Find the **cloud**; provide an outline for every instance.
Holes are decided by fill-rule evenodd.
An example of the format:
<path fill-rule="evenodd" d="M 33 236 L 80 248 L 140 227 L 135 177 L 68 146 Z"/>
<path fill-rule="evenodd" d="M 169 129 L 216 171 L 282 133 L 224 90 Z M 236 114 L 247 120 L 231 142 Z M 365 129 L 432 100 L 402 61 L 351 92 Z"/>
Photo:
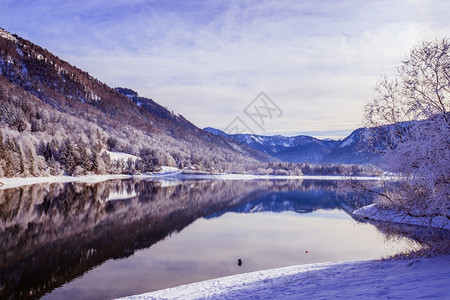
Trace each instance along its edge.
<path fill-rule="evenodd" d="M 51 0 L 43 2 L 5 0 L 0 5 L 0 25 L 39 44 L 112 86 L 127 86 L 182 114 L 199 126 L 226 127 L 260 91 L 265 91 L 286 112 L 269 131 L 281 133 L 308 131 L 328 131 L 354 129 L 361 125 L 362 106 L 370 99 L 375 82 L 384 74 L 395 75 L 395 68 L 412 46 L 426 38 L 442 37 L 450 31 L 450 22 L 446 13 L 450 7 L 446 1 L 339 1 L 180 1 L 62 1 Z"/>

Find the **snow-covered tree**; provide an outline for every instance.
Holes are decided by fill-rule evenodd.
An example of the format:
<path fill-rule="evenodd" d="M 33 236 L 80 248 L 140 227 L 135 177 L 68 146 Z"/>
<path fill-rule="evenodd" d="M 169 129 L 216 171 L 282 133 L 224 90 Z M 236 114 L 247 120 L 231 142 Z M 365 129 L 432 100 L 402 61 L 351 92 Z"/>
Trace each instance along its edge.
<path fill-rule="evenodd" d="M 414 47 L 398 69 L 398 77 L 393 79 L 383 77 L 375 88 L 375 94 L 372 100 L 366 105 L 364 119 L 366 127 L 371 127 L 368 137 L 375 149 L 384 149 L 381 163 L 384 169 L 394 173 L 399 177 L 399 181 L 386 185 L 384 190 L 380 195 L 381 204 L 387 205 L 400 210 L 409 215 L 418 216 L 427 216 L 429 221 L 436 217 L 449 219 L 450 199 L 450 124 L 449 120 L 450 100 L 450 41 L 446 39 L 432 41 L 426 41 Z M 379 147 L 381 145 L 389 147 Z"/>

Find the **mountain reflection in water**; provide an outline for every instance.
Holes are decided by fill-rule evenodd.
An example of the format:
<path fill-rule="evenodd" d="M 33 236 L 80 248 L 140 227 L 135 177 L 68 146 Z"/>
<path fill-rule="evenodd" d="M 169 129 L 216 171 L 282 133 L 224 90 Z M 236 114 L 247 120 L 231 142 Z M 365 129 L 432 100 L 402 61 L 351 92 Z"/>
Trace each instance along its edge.
<path fill-rule="evenodd" d="M 309 213 L 321 209 L 343 209 L 343 205 L 348 203 L 342 199 L 338 200 L 336 196 L 336 182 L 330 181 L 304 181 L 300 187 L 290 190 L 270 191 L 266 191 L 253 199 L 245 202 L 244 204 L 236 206 L 211 214 L 207 218 L 217 217 L 229 212 L 245 213 L 268 212 L 283 212 L 290 211 L 298 213 Z M 356 204 L 352 202 L 352 210 L 361 203 Z"/>
<path fill-rule="evenodd" d="M 289 210 L 303 213 L 321 209 L 331 209 L 348 207 L 348 203 L 337 201 L 335 195 L 336 183 L 331 181 L 269 180 L 236 181 L 216 180 L 163 181 L 151 180 L 136 180 L 114 180 L 93 184 L 70 183 L 62 184 L 56 183 L 34 185 L 12 189 L 0 190 L 0 253 L 2 258 L 0 262 L 0 298 L 37 298 L 74 279 L 110 259 L 126 258 L 139 249 L 147 248 L 184 228 L 199 218 L 204 217 L 210 218 L 219 216 L 227 212 L 282 211 Z"/>

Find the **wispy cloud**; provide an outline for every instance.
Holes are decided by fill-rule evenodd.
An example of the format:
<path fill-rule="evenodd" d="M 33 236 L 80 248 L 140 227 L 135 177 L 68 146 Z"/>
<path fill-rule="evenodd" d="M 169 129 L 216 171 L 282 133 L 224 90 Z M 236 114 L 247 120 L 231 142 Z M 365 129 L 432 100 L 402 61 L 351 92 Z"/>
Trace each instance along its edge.
<path fill-rule="evenodd" d="M 198 125 L 225 128 L 260 91 L 265 91 L 285 112 L 269 131 L 278 133 L 309 132 L 354 129 L 360 125 L 363 104 L 371 97 L 373 87 L 380 75 L 394 73 L 396 66 L 413 45 L 425 38 L 441 37 L 450 32 L 450 21 L 446 12 L 450 11 L 448 1 L 293 1 L 113 1 L 109 0 L 59 1 L 13 1 L 7 0 L 0 3 L 0 25 L 45 47 L 94 75 L 111 86 L 127 86 L 184 115 Z"/>

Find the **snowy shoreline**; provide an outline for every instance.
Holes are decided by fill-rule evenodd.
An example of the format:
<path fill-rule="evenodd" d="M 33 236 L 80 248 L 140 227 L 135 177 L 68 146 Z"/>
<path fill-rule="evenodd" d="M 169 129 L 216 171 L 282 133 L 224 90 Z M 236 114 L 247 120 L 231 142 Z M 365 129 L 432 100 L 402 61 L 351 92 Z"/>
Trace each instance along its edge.
<path fill-rule="evenodd" d="M 271 175 L 234 174 L 184 174 L 178 171 L 168 169 L 156 174 L 140 175 L 130 175 L 126 174 L 110 175 L 104 175 L 60 176 L 36 177 L 26 177 L 0 178 L 0 190 L 42 183 L 66 183 L 70 182 L 91 183 L 96 183 L 114 179 L 125 179 L 136 178 L 169 180 L 174 179 L 182 180 L 185 179 L 194 179 L 211 180 L 211 179 L 224 180 L 285 180 L 289 179 L 314 180 L 385 180 L 380 177 L 367 177 L 325 176 L 293 176 Z"/>
<path fill-rule="evenodd" d="M 373 204 L 360 208 L 354 211 L 352 214 L 360 218 L 373 221 L 384 222 L 390 222 L 400 224 L 404 224 L 421 226 L 450 230 L 450 221 L 443 216 L 427 217 L 415 217 L 408 215 L 403 212 L 399 211 L 388 210 L 381 208 L 376 204 Z"/>
<path fill-rule="evenodd" d="M 138 295 L 124 297 L 119 299 L 126 300 L 171 299 L 253 299 L 257 298 L 266 299 L 363 299 L 378 299 L 382 298 L 409 299 L 425 298 L 442 299 L 447 299 L 450 294 L 450 286 L 447 281 L 450 276 L 450 255 L 431 257 L 423 257 L 408 259 L 397 259 L 339 262 L 302 265 L 259 271 L 208 280 Z"/>
<path fill-rule="evenodd" d="M 18 177 L 8 178 L 0 178 L 0 189 L 7 189 L 36 184 L 47 183 L 65 183 L 72 182 L 91 183 L 95 183 L 113 179 L 127 179 L 133 177 L 130 175 L 87 175 L 83 176 L 59 176 L 37 177 L 30 177 L 22 178 Z"/>

